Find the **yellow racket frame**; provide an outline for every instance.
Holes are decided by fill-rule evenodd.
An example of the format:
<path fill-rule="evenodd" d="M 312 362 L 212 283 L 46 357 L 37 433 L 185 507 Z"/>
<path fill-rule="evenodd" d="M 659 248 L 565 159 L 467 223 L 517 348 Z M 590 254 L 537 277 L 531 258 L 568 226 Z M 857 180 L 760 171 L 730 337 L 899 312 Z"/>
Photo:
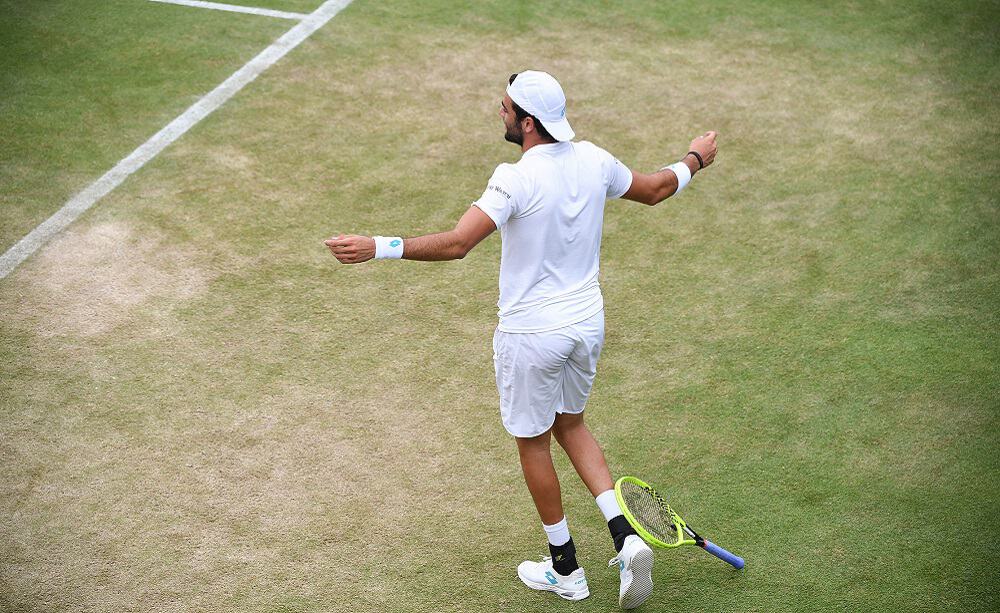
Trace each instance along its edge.
<path fill-rule="evenodd" d="M 687 538 L 686 523 L 652 487 L 638 478 L 630 476 L 624 476 L 617 480 L 614 487 L 615 495 L 623 514 L 628 522 L 647 543 L 664 548 L 674 548 L 684 545 L 695 545 L 699 544 L 692 538 Z M 622 484 L 627 482 L 634 484 L 649 491 L 657 502 L 668 512 L 675 527 L 678 537 L 675 542 L 666 542 L 654 536 L 640 524 L 626 504 L 621 490 Z"/>

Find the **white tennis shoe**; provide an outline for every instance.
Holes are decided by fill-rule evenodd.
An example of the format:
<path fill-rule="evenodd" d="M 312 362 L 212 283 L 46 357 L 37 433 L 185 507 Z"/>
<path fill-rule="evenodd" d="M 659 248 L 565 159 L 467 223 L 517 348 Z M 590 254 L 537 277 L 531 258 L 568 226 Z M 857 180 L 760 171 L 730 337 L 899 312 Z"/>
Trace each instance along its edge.
<path fill-rule="evenodd" d="M 525 585 L 533 589 L 554 592 L 564 599 L 575 601 L 584 599 L 590 595 L 588 584 L 582 567 L 577 569 L 567 576 L 560 575 L 553 567 L 551 557 L 543 557 L 542 562 L 524 561 L 518 566 L 517 571 L 519 577 Z"/>
<path fill-rule="evenodd" d="M 634 534 L 628 536 L 619 555 L 609 561 L 609 567 L 617 565 L 620 573 L 620 583 L 619 604 L 624 609 L 630 609 L 640 606 L 651 595 L 653 587 L 651 572 L 653 563 L 653 555 L 652 551 L 641 538 Z"/>

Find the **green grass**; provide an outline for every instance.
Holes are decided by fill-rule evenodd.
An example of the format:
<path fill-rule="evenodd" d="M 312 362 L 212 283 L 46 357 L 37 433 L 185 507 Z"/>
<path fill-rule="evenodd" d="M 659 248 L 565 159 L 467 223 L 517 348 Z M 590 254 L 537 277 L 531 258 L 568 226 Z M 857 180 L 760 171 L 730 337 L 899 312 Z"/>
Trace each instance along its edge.
<path fill-rule="evenodd" d="M 258 1 L 252 0 L 234 0 L 223 3 L 226 4 L 239 5 L 269 9 L 302 13 L 308 14 L 317 8 L 322 4 L 322 0 L 262 0 Z M 295 25 L 291 22 L 286 22 L 286 26 Z"/>
<path fill-rule="evenodd" d="M 24 2 L 0 0 L 0 30 L 6 51 L 0 57 L 0 113 L 5 119 L 0 125 L 3 156 L 0 168 L 0 249 L 5 250 L 60 208 L 70 197 L 90 184 L 284 32 L 292 21 L 134 1 L 71 0 L 56 2 Z"/>
<path fill-rule="evenodd" d="M 794 3 L 479 3 L 461 10 L 446 2 L 357 2 L 97 205 L 0 284 L 0 602 L 2 610 L 607 611 L 616 608 L 617 575 L 604 566 L 613 553 L 600 513 L 564 458 L 557 454 L 567 514 L 594 595 L 577 604 L 527 590 L 513 574 L 517 562 L 544 553 L 544 538 L 520 474 L 513 443 L 500 427 L 490 361 L 500 239 L 491 237 L 460 263 L 337 265 L 320 242 L 337 231 L 412 235 L 447 228 L 479 194 L 496 163 L 517 159 L 517 150 L 503 141 L 495 111 L 507 74 L 529 66 L 548 69 L 563 81 L 576 134 L 603 145 L 636 169 L 652 170 L 682 154 L 691 136 L 712 128 L 721 131 L 719 160 L 678 198 L 651 210 L 626 201 L 609 203 L 602 262 L 609 337 L 587 415 L 617 475 L 634 473 L 666 491 L 692 526 L 748 560 L 741 573 L 696 550 L 658 552 L 649 611 L 985 611 L 998 609 L 990 545 L 997 535 L 1000 284 L 997 4 L 849 3 L 831 9 Z M 5 126 L 0 173 L 34 177 L 5 191 L 3 241 L 9 244 L 285 30 L 291 22 L 140 3 L 114 5 L 144 27 L 131 31 L 95 15 L 106 3 L 58 2 L 52 8 L 63 31 L 105 29 L 117 46 L 84 36 L 58 67 L 29 52 L 0 66 L 0 83 L 45 79 L 51 86 L 3 105 L 37 121 L 31 130 Z M 116 128 L 75 130 L 76 147 L 62 142 L 73 115 L 109 112 L 102 100 L 119 95 Z M 110 68 L 139 31 L 150 48 L 203 61 L 163 61 L 141 54 Z M 62 49 L 11 18 L 3 30 L 32 49 Z M 66 163 L 27 156 L 39 143 L 66 150 Z M 87 72 L 67 68 L 73 53 L 103 57 Z M 181 42 L 171 34 L 195 27 L 205 30 Z M 266 7 L 308 11 L 294 2 Z"/>

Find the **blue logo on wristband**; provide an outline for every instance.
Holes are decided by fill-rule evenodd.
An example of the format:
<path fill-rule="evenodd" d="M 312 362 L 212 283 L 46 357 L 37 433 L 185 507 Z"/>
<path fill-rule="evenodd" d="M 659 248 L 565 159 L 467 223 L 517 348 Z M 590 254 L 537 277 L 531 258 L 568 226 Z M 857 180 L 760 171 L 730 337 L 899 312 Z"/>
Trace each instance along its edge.
<path fill-rule="evenodd" d="M 400 239 L 396 239 L 392 241 L 391 241 L 389 245 L 389 246 L 394 248 L 399 246 L 400 245 L 402 241 Z"/>

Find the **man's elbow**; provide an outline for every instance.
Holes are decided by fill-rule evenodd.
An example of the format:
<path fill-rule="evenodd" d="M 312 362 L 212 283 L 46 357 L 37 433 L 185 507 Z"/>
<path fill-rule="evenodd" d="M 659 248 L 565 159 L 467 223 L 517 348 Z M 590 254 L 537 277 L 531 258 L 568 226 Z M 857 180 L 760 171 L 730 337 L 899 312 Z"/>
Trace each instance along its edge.
<path fill-rule="evenodd" d="M 649 189 L 643 191 L 639 196 L 638 201 L 651 207 L 658 204 L 668 197 L 668 191 L 664 186 L 658 185 L 653 186 L 649 186 Z"/>
<path fill-rule="evenodd" d="M 667 185 L 653 193 L 647 203 L 650 206 L 654 206 L 662 202 L 672 196 L 675 191 L 675 185 Z"/>
<path fill-rule="evenodd" d="M 460 238 L 455 244 L 453 248 L 454 259 L 464 259 L 467 254 L 471 251 L 475 244 L 470 241 L 463 238 Z"/>
<path fill-rule="evenodd" d="M 661 192 L 658 191 L 648 194 L 642 202 L 647 205 L 651 207 L 656 205 L 663 201 L 667 197 Z"/>

